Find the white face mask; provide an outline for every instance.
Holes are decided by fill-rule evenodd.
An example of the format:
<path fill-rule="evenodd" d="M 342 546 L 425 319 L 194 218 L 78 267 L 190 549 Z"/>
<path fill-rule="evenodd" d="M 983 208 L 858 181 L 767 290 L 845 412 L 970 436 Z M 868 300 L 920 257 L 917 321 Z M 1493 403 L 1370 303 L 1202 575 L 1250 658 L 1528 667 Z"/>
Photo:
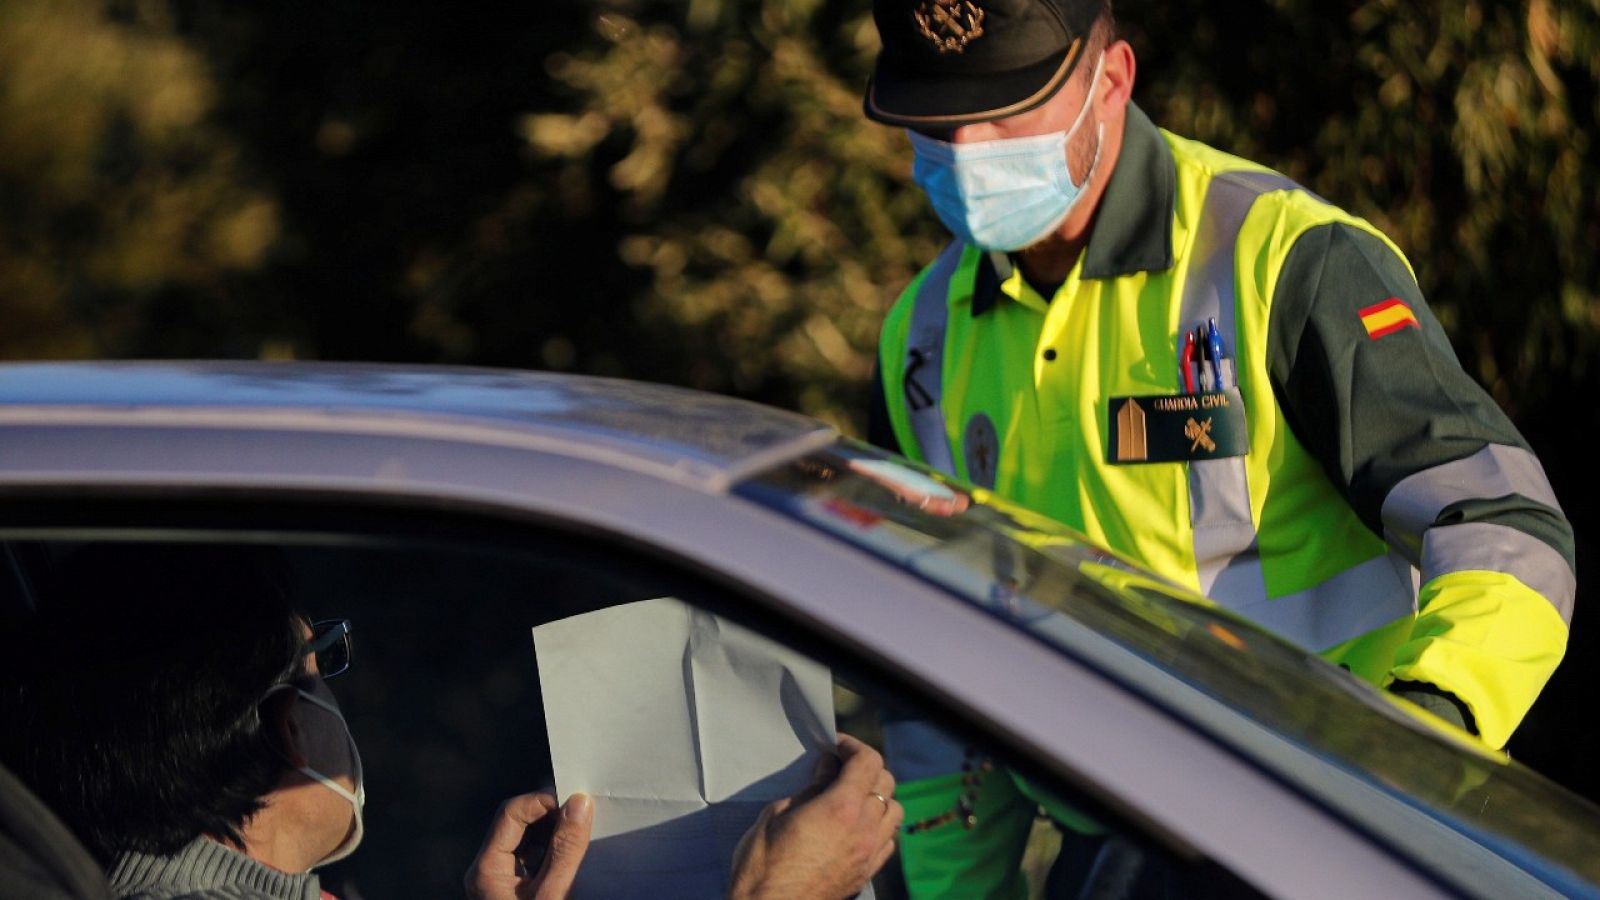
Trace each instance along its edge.
<path fill-rule="evenodd" d="M 364 833 L 363 817 L 365 798 L 363 770 L 359 751 L 341 711 L 333 704 L 311 693 L 287 684 L 282 684 L 274 687 L 267 695 L 283 689 L 294 689 L 301 698 L 323 709 L 338 718 L 344 730 L 350 753 L 352 768 L 351 776 L 356 787 L 353 792 L 326 775 L 307 766 L 298 767 L 298 771 L 322 785 L 350 803 L 353 811 L 353 826 L 345 840 L 327 856 L 311 867 L 316 868 L 342 860 L 354 852 L 362 840 Z"/>
<path fill-rule="evenodd" d="M 1073 181 L 1068 165 L 1067 146 L 1088 115 L 1104 62 L 1103 51 L 1094 70 L 1083 107 L 1067 130 L 1040 135 L 956 144 L 909 132 L 915 155 L 913 177 L 926 193 L 938 217 L 957 238 L 984 249 L 1011 252 L 1030 246 L 1060 227 L 1080 199 L 1099 162 L 1105 123 L 1098 123 L 1095 154 L 1081 184 Z"/>

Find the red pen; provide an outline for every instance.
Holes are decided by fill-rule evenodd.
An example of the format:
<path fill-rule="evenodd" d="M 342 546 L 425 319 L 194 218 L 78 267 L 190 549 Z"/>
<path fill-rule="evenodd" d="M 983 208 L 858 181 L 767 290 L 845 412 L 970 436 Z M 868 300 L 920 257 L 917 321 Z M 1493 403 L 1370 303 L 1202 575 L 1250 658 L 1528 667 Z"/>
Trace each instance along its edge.
<path fill-rule="evenodd" d="M 1180 352 L 1180 363 L 1186 393 L 1195 393 L 1195 384 L 1193 367 L 1197 354 L 1197 345 L 1195 333 L 1186 329 L 1184 342 Z"/>

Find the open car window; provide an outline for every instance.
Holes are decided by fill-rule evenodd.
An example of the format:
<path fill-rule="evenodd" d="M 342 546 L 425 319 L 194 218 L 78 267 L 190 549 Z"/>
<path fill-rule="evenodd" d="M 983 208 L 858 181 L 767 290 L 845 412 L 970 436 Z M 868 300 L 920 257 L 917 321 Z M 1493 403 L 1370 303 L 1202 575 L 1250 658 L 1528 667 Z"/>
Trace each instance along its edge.
<path fill-rule="evenodd" d="M 707 767 L 732 781 L 699 787 L 716 799 L 768 799 L 759 789 L 763 776 L 711 756 L 713 746 L 732 752 L 762 740 L 783 752 L 782 724 L 805 720 L 793 705 L 832 709 L 827 726 L 881 748 L 884 715 L 947 715 L 914 690 L 884 679 L 868 659 L 772 621 L 729 586 L 603 539 L 520 529 L 468 528 L 457 531 L 420 518 L 414 527 L 361 517 L 341 526 L 336 515 L 318 515 L 315 526 L 187 524 L 181 516 L 143 527 L 136 506 L 113 526 L 16 528 L 5 532 L 2 604 L 7 650 L 51 597 L 50 585 L 86 557 L 85 549 L 109 544 L 203 557 L 242 546 L 270 552 L 305 619 L 350 619 L 354 654 L 352 668 L 331 684 L 365 764 L 366 838 L 353 857 L 323 870 L 325 886 L 346 897 L 455 896 L 493 809 L 510 795 L 559 786 L 553 749 L 638 760 L 637 774 L 647 779 L 668 735 L 690 735 Z M 641 709 L 661 723 L 661 741 L 620 740 L 601 729 L 573 740 L 551 740 L 552 707 L 636 702 L 661 685 L 649 685 L 621 700 L 615 686 L 575 703 L 547 704 L 548 661 L 536 652 L 535 629 L 605 613 L 635 620 L 664 599 L 680 606 L 687 634 L 723 631 L 713 650 L 696 658 L 694 639 L 667 633 L 661 619 L 648 620 L 644 635 L 682 655 L 681 682 L 732 672 L 724 687 L 775 676 L 773 694 L 731 699 L 691 691 L 687 707 Z M 1162 840 L 1108 814 L 1099 817 L 1113 833 L 1196 884 L 1224 885 L 1229 896 L 1250 894 L 1245 886 L 1208 862 L 1175 854 Z M 1034 833 L 1025 867 L 1037 886 L 1047 878 L 1061 837 L 1043 820 L 1022 823 Z M 998 789 L 1013 760 L 1006 748 L 968 730 Z M 1048 779 L 1034 779 L 1039 790 L 1092 811 L 1095 803 Z M 903 891 L 892 863 L 876 883 L 879 897 L 896 897 Z M 566 684 L 581 683 L 586 652 L 566 653 Z M 727 703 L 740 714 L 717 717 L 694 703 Z M 609 674 L 618 662 L 597 646 L 591 658 Z M 238 601 L 219 595 L 215 615 L 235 615 Z M 808 666 L 822 673 L 822 689 L 795 674 Z M 778 669 L 755 673 L 774 654 L 787 654 Z M 761 709 L 770 695 L 785 709 Z M 571 632 L 556 631 L 554 639 L 572 641 Z"/>

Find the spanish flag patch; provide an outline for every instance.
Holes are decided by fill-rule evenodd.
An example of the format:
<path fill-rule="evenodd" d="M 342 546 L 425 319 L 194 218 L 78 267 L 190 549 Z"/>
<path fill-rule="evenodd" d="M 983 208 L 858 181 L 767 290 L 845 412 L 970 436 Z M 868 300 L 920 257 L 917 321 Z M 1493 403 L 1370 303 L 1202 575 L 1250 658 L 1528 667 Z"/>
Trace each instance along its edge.
<path fill-rule="evenodd" d="M 1399 298 L 1392 297 L 1381 302 L 1359 310 L 1359 315 L 1370 339 L 1375 340 L 1405 328 L 1421 328 L 1411 308 Z"/>

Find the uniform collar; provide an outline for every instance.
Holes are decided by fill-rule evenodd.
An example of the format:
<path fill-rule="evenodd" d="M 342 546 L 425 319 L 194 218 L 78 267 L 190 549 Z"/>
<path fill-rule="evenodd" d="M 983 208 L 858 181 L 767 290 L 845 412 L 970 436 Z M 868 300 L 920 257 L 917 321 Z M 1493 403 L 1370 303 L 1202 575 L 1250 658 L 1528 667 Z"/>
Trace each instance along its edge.
<path fill-rule="evenodd" d="M 1176 191 L 1176 167 L 1170 148 L 1153 122 L 1135 104 L 1129 103 L 1118 162 L 1100 202 L 1082 262 L 1082 279 L 1103 279 L 1169 269 L 1174 265 L 1171 230 Z M 1012 266 L 1004 254 L 988 253 L 980 263 L 971 308 L 973 317 L 992 309 L 999 297 L 1001 283 L 1012 278 Z"/>

